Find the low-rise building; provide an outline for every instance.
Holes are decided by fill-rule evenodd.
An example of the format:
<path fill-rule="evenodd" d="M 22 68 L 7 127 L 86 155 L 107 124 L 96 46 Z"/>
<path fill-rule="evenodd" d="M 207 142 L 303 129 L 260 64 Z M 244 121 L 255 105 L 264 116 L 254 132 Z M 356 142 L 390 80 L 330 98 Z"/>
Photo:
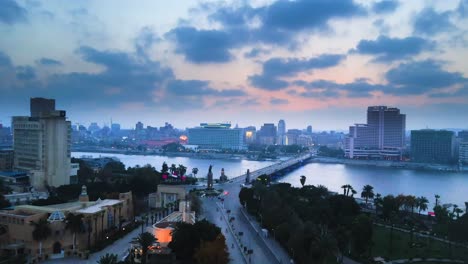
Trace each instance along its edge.
<path fill-rule="evenodd" d="M 172 205 L 178 201 L 185 199 L 187 194 L 185 186 L 181 185 L 165 185 L 159 184 L 157 190 L 157 192 L 149 194 L 148 201 L 150 208 L 165 208 L 168 204 Z"/>
<path fill-rule="evenodd" d="M 84 185 L 78 201 L 74 202 L 44 206 L 23 205 L 17 206 L 13 210 L 7 211 L 0 211 L 0 224 L 3 228 L 4 232 L 0 237 L 0 247 L 5 251 L 9 251 L 14 254 L 19 253 L 24 253 L 30 256 L 31 261 L 35 262 L 47 259 L 58 258 L 62 258 L 73 254 L 74 235 L 70 230 L 66 228 L 67 224 L 65 220 L 68 214 L 82 215 L 83 227 L 83 232 L 76 234 L 76 239 L 75 250 L 78 254 L 82 254 L 99 241 L 103 240 L 108 232 L 121 228 L 124 223 L 128 221 L 133 221 L 133 205 L 131 192 L 119 194 L 119 199 L 108 199 L 93 201 L 89 201 L 86 188 Z M 42 241 L 36 241 L 33 237 L 34 225 L 31 223 L 36 223 L 42 219 L 46 219 L 51 232 L 49 236 Z"/>

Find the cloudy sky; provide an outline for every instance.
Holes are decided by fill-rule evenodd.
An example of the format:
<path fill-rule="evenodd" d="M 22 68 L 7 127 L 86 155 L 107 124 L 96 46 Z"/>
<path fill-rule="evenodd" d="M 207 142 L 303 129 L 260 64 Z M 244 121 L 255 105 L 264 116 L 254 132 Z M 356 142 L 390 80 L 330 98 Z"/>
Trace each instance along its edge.
<path fill-rule="evenodd" d="M 241 126 L 254 125 L 286 119 L 287 128 L 304 128 L 310 124 L 316 129 L 345 129 L 353 123 L 365 122 L 365 113 L 367 105 L 386 105 L 399 107 L 407 116 L 407 128 L 468 128 L 468 0 L 426 1 L 303 0 L 210 1 L 185 0 L 159 1 L 84 0 L 80 1 L 46 0 L 1 0 L 0 11 L 0 121 L 8 125 L 12 116 L 28 114 L 29 97 L 56 98 L 58 108 L 67 110 L 71 122 L 88 125 L 91 121 L 109 125 L 111 118 L 125 127 L 133 127 L 137 121 L 158 126 L 167 120 L 180 128 L 194 126 L 201 122 L 230 121 Z"/>

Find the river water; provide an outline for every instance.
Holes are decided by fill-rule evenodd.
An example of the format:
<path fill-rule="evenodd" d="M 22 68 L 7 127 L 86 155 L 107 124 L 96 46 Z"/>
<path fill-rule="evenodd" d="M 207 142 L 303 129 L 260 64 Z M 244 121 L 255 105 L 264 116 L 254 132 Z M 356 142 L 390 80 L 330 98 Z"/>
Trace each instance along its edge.
<path fill-rule="evenodd" d="M 284 176 L 280 181 L 289 183 L 296 187 L 300 186 L 300 175 L 306 175 L 306 184 L 323 185 L 332 191 L 341 192 L 341 185 L 350 184 L 357 192 L 359 197 L 363 186 L 369 184 L 373 186 L 375 192 L 384 195 L 391 194 L 396 195 L 401 194 L 427 197 L 430 201 L 429 208 L 433 207 L 435 201 L 434 194 L 441 195 L 441 202 L 458 204 L 460 208 L 465 209 L 464 202 L 468 202 L 468 173 L 414 170 L 335 164 L 310 163 Z M 221 169 L 224 168 L 227 177 L 233 177 L 243 174 L 248 169 L 252 171 L 271 165 L 272 161 L 226 160 L 212 160 L 183 157 L 150 156 L 96 153 L 72 152 L 72 156 L 78 158 L 84 155 L 96 157 L 103 156 L 118 157 L 127 167 L 132 166 L 150 164 L 160 170 L 164 160 L 168 165 L 175 164 L 181 164 L 188 167 L 187 173 L 191 173 L 193 167 L 197 167 L 199 170 L 198 177 L 207 175 L 209 164 L 213 165 L 213 171 L 215 179 L 219 177 Z"/>

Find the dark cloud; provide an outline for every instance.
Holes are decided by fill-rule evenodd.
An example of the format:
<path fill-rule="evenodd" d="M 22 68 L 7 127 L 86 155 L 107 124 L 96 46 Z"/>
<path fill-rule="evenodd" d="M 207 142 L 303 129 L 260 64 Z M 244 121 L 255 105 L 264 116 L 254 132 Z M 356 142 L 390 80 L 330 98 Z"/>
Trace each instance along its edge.
<path fill-rule="evenodd" d="M 15 23 L 20 22 L 26 21 L 26 17 L 27 13 L 26 9 L 18 5 L 16 1 L 12 0 L 2 0 L 0 6 L 0 22 L 11 25 Z"/>
<path fill-rule="evenodd" d="M 350 83 L 340 84 L 333 81 L 325 80 L 318 80 L 310 82 L 305 82 L 300 80 L 294 82 L 295 85 L 304 87 L 307 91 L 298 94 L 301 96 L 306 97 L 339 97 L 341 92 L 345 92 L 348 97 L 370 97 L 373 95 L 370 93 L 377 91 L 384 91 L 388 89 L 388 87 L 384 85 L 374 84 L 370 84 L 367 80 L 363 79 L 358 79 Z"/>
<path fill-rule="evenodd" d="M 62 65 L 62 61 L 61 63 L 60 61 L 49 58 L 42 58 L 38 60 L 37 63 L 38 64 L 46 66 L 58 66 Z"/>
<path fill-rule="evenodd" d="M 248 52 L 244 53 L 244 57 L 247 58 L 254 58 L 264 54 L 266 55 L 270 54 L 270 51 L 266 49 L 257 48 L 253 48 Z"/>
<path fill-rule="evenodd" d="M 167 91 L 172 94 L 182 96 L 209 96 L 232 97 L 243 96 L 247 94 L 243 90 L 239 89 L 231 89 L 217 90 L 210 87 L 208 81 L 196 80 L 171 80 L 167 85 Z"/>
<path fill-rule="evenodd" d="M 166 36 L 174 41 L 176 45 L 175 51 L 180 54 L 183 54 L 186 60 L 195 63 L 218 63 L 229 62 L 233 57 L 229 50 L 239 44 L 241 40 L 238 36 L 234 36 L 227 32 L 219 30 L 201 30 L 191 27 L 178 27 L 167 33 Z"/>
<path fill-rule="evenodd" d="M 391 38 L 384 36 L 380 36 L 375 40 L 361 40 L 358 44 L 355 50 L 351 50 L 351 53 L 355 53 L 372 55 L 376 55 L 375 61 L 382 62 L 387 62 L 395 60 L 405 59 L 419 54 L 424 51 L 431 50 L 435 47 L 434 43 L 419 37 Z"/>
<path fill-rule="evenodd" d="M 448 87 L 457 84 L 467 82 L 467 80 L 460 72 L 449 72 L 442 69 L 441 63 L 433 60 L 426 60 L 422 61 L 406 63 L 403 63 L 396 67 L 389 70 L 385 76 L 390 85 L 396 88 L 390 92 L 397 94 L 422 94 L 435 89 Z"/>
<path fill-rule="evenodd" d="M 30 66 L 18 66 L 16 70 L 16 77 L 17 79 L 26 81 L 28 80 L 32 80 L 36 77 L 35 70 Z"/>
<path fill-rule="evenodd" d="M 216 30 L 203 30 L 187 26 L 174 28 L 165 35 L 176 43 L 176 52 L 184 55 L 186 60 L 196 63 L 224 63 L 233 60 L 231 50 L 246 45 L 263 43 L 293 48 L 297 46 L 295 38 L 297 33 L 328 30 L 328 21 L 333 19 L 348 18 L 359 15 L 365 14 L 365 9 L 351 0 L 333 1 L 310 1 L 306 0 L 290 1 L 278 0 L 269 5 L 254 8 L 248 5 L 243 5 L 239 7 L 221 6 L 217 3 L 212 5 L 204 4 L 201 8 L 209 12 L 215 9 L 208 17 L 212 21 L 220 23 L 223 27 Z M 260 27 L 252 28 L 251 24 L 255 21 L 260 22 Z M 249 55 L 254 58 L 256 51 Z"/>
<path fill-rule="evenodd" d="M 270 100 L 270 104 L 275 105 L 282 105 L 287 104 L 290 102 L 286 99 L 276 98 L 271 98 Z"/>
<path fill-rule="evenodd" d="M 382 0 L 384 1 L 380 1 L 373 4 L 372 7 L 373 12 L 378 13 L 376 14 L 389 13 L 394 12 L 398 7 L 399 6 L 399 2 L 394 0 Z"/>
<path fill-rule="evenodd" d="M 151 27 L 143 27 L 140 31 L 135 40 L 135 46 L 136 52 L 139 56 L 143 58 L 148 57 L 147 52 L 148 49 L 154 44 L 162 40 L 156 34 Z"/>
<path fill-rule="evenodd" d="M 305 72 L 316 69 L 321 69 L 336 66 L 346 57 L 344 55 L 330 54 L 324 54 L 317 57 L 308 59 L 286 58 L 272 58 L 263 63 L 262 73 L 258 75 L 249 76 L 250 83 L 256 87 L 268 90 L 279 90 L 285 88 L 289 84 L 285 81 L 277 79 L 283 77 L 291 77 L 301 72 Z"/>
<path fill-rule="evenodd" d="M 288 82 L 263 75 L 252 75 L 254 76 L 249 76 L 248 80 L 255 87 L 271 91 L 280 90 L 287 87 L 288 86 Z"/>
<path fill-rule="evenodd" d="M 444 32 L 450 31 L 456 27 L 450 22 L 451 11 L 441 12 L 440 13 L 436 11 L 432 8 L 425 8 L 415 17 L 414 24 L 414 32 L 418 34 L 432 35 Z"/>

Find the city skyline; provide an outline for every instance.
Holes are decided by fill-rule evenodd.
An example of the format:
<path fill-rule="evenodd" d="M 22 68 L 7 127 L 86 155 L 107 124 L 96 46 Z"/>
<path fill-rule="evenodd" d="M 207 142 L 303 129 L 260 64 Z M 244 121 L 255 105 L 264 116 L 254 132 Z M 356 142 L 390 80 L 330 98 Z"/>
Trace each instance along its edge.
<path fill-rule="evenodd" d="M 311 124 L 315 130 L 347 130 L 350 125 L 365 122 L 365 107 L 376 105 L 385 105 L 399 108 L 407 114 L 407 130 L 423 128 L 467 128 L 462 113 L 468 111 L 468 63 L 462 59 L 468 56 L 466 31 L 468 2 L 464 0 L 438 2 L 416 1 L 311 1 L 245 1 L 211 2 L 188 1 L 174 3 L 142 2 L 138 5 L 122 1 L 102 1 L 74 2 L 63 5 L 58 1 L 8 1 L 2 4 L 0 15 L 0 31 L 3 37 L 0 46 L 0 122 L 8 126 L 12 116 L 26 115 L 30 97 L 56 98 L 58 109 L 66 109 L 72 124 L 93 122 L 110 124 L 110 119 L 126 128 L 134 127 L 137 121 L 158 126 L 168 122 L 179 128 L 194 127 L 200 123 L 229 121 L 242 127 L 285 120 L 288 128 L 304 128 Z"/>

